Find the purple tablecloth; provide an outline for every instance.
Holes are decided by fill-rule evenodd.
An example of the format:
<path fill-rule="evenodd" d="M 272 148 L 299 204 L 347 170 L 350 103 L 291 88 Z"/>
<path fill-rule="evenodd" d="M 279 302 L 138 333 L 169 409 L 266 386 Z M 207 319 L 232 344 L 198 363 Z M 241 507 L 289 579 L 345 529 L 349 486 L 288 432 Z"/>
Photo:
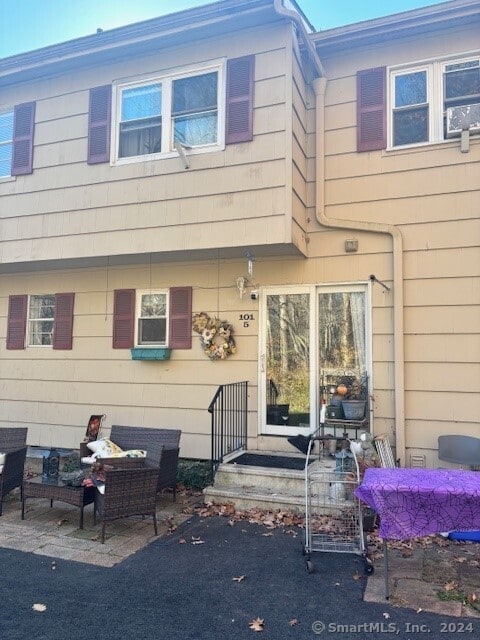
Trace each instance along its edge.
<path fill-rule="evenodd" d="M 386 539 L 406 539 L 437 533 L 458 530 L 480 530 L 480 472 L 460 470 L 432 469 L 368 468 L 362 483 L 355 491 L 356 496 L 376 511 L 380 517 L 380 536 Z"/>

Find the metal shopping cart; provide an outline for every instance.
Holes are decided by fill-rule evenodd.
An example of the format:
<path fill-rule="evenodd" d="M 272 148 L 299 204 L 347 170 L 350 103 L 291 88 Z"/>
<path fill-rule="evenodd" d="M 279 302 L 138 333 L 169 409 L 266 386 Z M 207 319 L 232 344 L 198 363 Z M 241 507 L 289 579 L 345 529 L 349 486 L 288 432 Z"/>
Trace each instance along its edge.
<path fill-rule="evenodd" d="M 354 453 L 347 448 L 326 458 L 322 457 L 322 438 L 311 438 L 308 448 L 305 467 L 305 500 L 306 506 L 304 554 L 308 573 L 313 572 L 314 568 L 310 553 L 317 551 L 322 552 L 353 553 L 362 557 L 365 574 L 373 574 L 373 567 L 367 557 L 363 526 L 362 506 L 359 500 L 355 497 L 354 492 L 360 483 L 360 473 L 357 459 Z M 320 450 L 316 460 L 314 453 L 316 442 Z"/>

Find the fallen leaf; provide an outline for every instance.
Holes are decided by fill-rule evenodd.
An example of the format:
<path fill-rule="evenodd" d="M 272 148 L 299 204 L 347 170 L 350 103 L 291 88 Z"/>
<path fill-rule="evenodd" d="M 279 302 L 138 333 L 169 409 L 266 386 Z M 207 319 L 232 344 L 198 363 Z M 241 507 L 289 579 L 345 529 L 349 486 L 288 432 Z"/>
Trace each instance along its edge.
<path fill-rule="evenodd" d="M 289 625 L 293 627 L 299 624 L 299 622 L 297 618 L 294 618 L 289 621 Z"/>
<path fill-rule="evenodd" d="M 57 527 L 58 525 L 59 527 L 66 523 L 68 523 L 68 519 L 62 518 L 64 519 L 60 519 L 57 523 Z"/>
<path fill-rule="evenodd" d="M 360 580 L 362 576 L 357 572 L 357 573 L 353 575 L 353 579 L 358 581 L 359 580 Z"/>
<path fill-rule="evenodd" d="M 186 540 L 184 538 L 180 538 L 178 541 L 179 544 L 186 544 Z"/>
<path fill-rule="evenodd" d="M 257 618 L 253 620 L 249 623 L 249 628 L 257 632 L 262 632 L 264 629 L 264 619 Z"/>
<path fill-rule="evenodd" d="M 245 575 L 241 575 L 241 576 L 231 578 L 233 579 L 231 580 L 238 582 L 238 583 L 244 580 L 246 576 Z"/>
<path fill-rule="evenodd" d="M 32 607 L 33 610 L 38 612 L 42 612 L 46 611 L 47 608 L 46 605 L 39 603 L 35 603 Z"/>
<path fill-rule="evenodd" d="M 453 581 L 448 581 L 444 586 L 445 591 L 450 591 L 454 590 L 457 586 L 457 584 Z"/>
<path fill-rule="evenodd" d="M 477 601 L 477 597 L 476 593 L 472 593 L 468 595 L 468 601 L 471 603 L 473 603 Z"/>

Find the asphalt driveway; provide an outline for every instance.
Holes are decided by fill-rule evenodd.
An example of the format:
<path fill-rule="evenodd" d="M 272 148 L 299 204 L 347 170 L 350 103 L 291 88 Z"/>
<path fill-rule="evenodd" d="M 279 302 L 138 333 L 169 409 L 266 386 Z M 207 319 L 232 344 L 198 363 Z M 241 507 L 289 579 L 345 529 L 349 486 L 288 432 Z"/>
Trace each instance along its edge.
<path fill-rule="evenodd" d="M 349 554 L 314 553 L 315 573 L 307 574 L 301 551 L 301 534 L 297 531 L 269 530 L 262 526 L 240 521 L 231 526 L 227 518 L 194 516 L 172 535 L 157 540 L 112 568 L 101 567 L 0 548 L 0 639 L 5 640 L 118 640 L 122 638 L 137 638 L 141 640 L 223 640 L 259 637 L 278 640 L 323 638 L 360 639 L 376 637 L 425 638 L 456 637 L 456 633 L 467 632 L 467 637 L 479 637 L 480 619 L 443 617 L 384 604 L 366 603 L 361 599 L 366 580 L 360 560 Z M 257 618 L 264 620 L 263 631 L 255 632 L 249 624 Z M 46 611 L 34 611 L 34 604 L 45 605 Z"/>

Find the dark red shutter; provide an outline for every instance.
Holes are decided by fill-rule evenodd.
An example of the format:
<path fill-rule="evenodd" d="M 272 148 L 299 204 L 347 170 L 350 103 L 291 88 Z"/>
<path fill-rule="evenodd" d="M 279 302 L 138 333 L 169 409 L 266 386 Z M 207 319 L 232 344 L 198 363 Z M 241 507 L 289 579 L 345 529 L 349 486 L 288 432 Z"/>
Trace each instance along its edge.
<path fill-rule="evenodd" d="M 192 319 L 192 287 L 178 287 L 170 289 L 169 308 L 169 347 L 173 349 L 190 349 L 192 342 L 192 331 L 191 327 Z"/>
<path fill-rule="evenodd" d="M 72 350 L 74 293 L 62 293 L 60 294 L 55 294 L 55 301 L 54 320 L 52 345 L 53 349 L 64 350 Z"/>
<path fill-rule="evenodd" d="M 125 289 L 123 290 L 114 290 L 114 297 L 113 328 L 113 349 L 126 349 L 134 347 L 134 329 L 135 307 L 135 289 Z"/>
<path fill-rule="evenodd" d="M 366 151 L 382 149 L 386 149 L 386 67 L 381 67 L 357 72 L 357 151 Z"/>
<path fill-rule="evenodd" d="M 227 83 L 226 106 L 226 144 L 250 141 L 253 139 L 253 105 L 254 83 L 254 65 L 255 57 L 253 55 L 229 60 L 227 64 Z"/>
<path fill-rule="evenodd" d="M 11 172 L 12 176 L 28 174 L 32 173 L 33 167 L 33 144 L 34 130 L 35 110 L 36 102 L 31 102 L 14 106 L 14 112 L 13 135 L 13 146 Z"/>
<path fill-rule="evenodd" d="M 87 160 L 88 164 L 108 162 L 110 158 L 110 134 L 111 112 L 111 85 L 108 85 L 90 89 L 89 102 L 88 143 L 88 156 Z"/>
<path fill-rule="evenodd" d="M 28 299 L 27 295 L 13 295 L 9 297 L 7 331 L 6 348 L 13 350 L 25 348 L 25 338 L 27 314 L 27 309 Z"/>

